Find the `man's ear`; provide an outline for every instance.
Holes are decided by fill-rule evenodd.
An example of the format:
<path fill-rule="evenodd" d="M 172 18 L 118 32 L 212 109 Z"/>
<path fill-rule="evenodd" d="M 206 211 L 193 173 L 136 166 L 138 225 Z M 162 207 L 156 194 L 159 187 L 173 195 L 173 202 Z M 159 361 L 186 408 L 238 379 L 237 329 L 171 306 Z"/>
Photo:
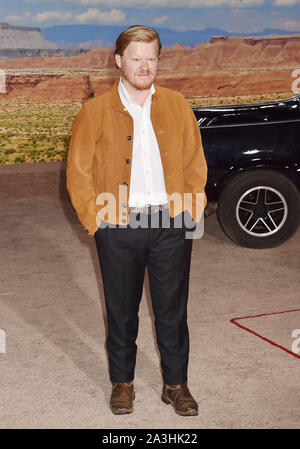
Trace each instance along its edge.
<path fill-rule="evenodd" d="M 121 56 L 119 54 L 115 54 L 115 61 L 116 65 L 120 70 L 122 65 L 121 59 Z"/>

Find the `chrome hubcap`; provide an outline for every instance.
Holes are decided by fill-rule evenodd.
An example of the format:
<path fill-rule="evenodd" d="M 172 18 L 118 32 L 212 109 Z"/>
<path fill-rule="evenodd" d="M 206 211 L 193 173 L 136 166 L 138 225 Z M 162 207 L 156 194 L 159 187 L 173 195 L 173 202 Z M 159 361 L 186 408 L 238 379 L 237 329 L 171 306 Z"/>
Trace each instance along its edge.
<path fill-rule="evenodd" d="M 286 201 L 282 194 L 274 188 L 267 186 L 257 186 L 243 193 L 236 207 L 236 218 L 241 228 L 247 233 L 256 237 L 265 237 L 276 233 L 284 224 L 287 218 L 288 208 Z"/>

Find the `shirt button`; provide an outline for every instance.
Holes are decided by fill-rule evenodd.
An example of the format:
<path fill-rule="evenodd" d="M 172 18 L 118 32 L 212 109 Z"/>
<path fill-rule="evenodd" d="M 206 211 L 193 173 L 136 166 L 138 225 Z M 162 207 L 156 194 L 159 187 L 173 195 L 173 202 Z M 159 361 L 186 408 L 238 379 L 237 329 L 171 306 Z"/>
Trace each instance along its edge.
<path fill-rule="evenodd" d="M 129 141 L 133 138 L 130 136 L 131 135 L 127 136 L 127 140 Z"/>
<path fill-rule="evenodd" d="M 122 205 L 123 208 L 126 208 L 127 206 L 126 202 L 125 204 L 124 202 Z"/>

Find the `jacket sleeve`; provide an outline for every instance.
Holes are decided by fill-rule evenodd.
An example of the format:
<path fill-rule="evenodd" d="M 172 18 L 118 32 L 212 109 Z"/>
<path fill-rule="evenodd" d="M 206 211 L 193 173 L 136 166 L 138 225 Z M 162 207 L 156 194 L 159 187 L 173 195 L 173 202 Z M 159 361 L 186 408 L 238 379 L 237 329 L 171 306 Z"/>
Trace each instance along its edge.
<path fill-rule="evenodd" d="M 205 187 L 207 179 L 207 165 L 204 152 L 200 130 L 195 115 L 183 96 L 184 120 L 184 140 L 182 160 L 183 158 L 184 187 L 185 193 L 191 194 L 190 197 L 192 201 L 187 200 L 186 202 L 187 208 L 195 222 L 199 222 L 201 218 L 207 203 L 207 200 L 205 192 Z"/>
<path fill-rule="evenodd" d="M 92 167 L 94 155 L 96 137 L 92 117 L 88 108 L 83 104 L 79 112 L 73 121 L 72 128 L 71 138 L 68 152 L 66 172 L 67 187 L 71 201 L 76 211 L 79 220 L 86 229 L 90 235 L 93 235 L 98 228 L 96 221 L 96 196 L 93 185 L 92 172 Z"/>

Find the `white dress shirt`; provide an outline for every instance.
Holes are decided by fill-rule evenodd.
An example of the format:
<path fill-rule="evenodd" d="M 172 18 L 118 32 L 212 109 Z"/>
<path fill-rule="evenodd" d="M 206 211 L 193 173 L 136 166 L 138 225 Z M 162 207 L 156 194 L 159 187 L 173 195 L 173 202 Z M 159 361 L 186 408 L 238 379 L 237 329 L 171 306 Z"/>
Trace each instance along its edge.
<path fill-rule="evenodd" d="M 163 168 L 158 144 L 151 120 L 150 116 L 152 96 L 155 91 L 153 83 L 143 106 L 141 106 L 134 101 L 124 86 L 120 77 L 118 88 L 121 101 L 132 117 L 134 124 L 134 129 L 131 172 L 129 199 L 129 207 L 142 207 L 151 205 L 166 204 L 168 200 L 165 184 Z"/>

